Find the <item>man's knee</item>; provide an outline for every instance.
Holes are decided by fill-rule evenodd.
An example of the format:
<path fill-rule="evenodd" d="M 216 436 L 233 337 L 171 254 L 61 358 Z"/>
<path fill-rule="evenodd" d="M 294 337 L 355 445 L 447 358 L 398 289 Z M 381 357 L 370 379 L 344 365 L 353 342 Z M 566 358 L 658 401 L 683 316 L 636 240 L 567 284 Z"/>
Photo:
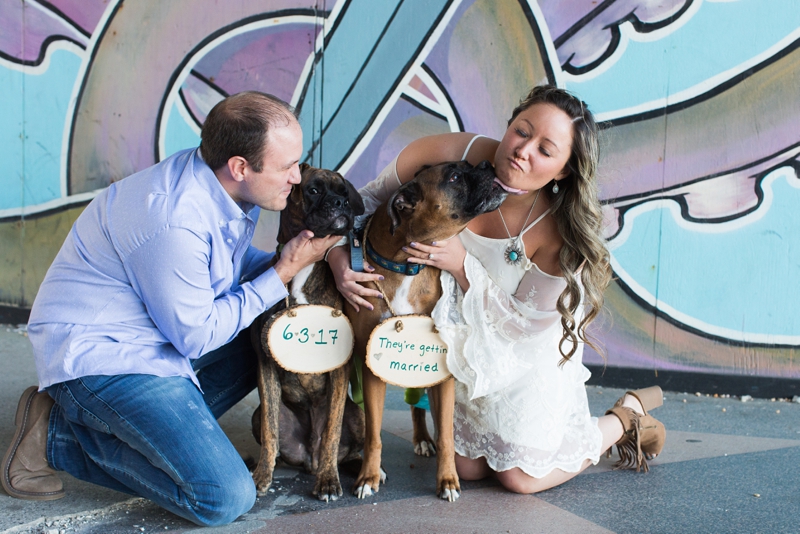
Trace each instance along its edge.
<path fill-rule="evenodd" d="M 192 512 L 194 516 L 189 518 L 201 526 L 216 526 L 229 524 L 251 509 L 255 502 L 256 496 L 256 490 L 251 476 L 247 468 L 233 470 L 235 474 L 230 474 L 217 482 L 208 484 L 206 491 L 195 492 L 195 498 L 192 503 Z"/>

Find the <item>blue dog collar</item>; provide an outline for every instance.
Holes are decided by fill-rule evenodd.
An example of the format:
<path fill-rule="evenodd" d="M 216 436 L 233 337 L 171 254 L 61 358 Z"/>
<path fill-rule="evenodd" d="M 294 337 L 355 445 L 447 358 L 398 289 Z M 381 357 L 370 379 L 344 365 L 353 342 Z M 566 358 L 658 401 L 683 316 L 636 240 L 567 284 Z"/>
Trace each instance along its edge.
<path fill-rule="evenodd" d="M 366 252 L 368 257 L 374 262 L 384 268 L 394 272 L 408 276 L 413 276 L 419 273 L 419 271 L 426 266 L 422 264 L 410 263 L 406 262 L 404 264 L 393 262 L 377 254 L 371 245 L 369 239 L 365 239 L 364 242 Z"/>
<path fill-rule="evenodd" d="M 361 231 L 357 234 L 355 230 L 351 230 L 348 235 L 350 249 L 351 269 L 356 272 L 363 272 L 363 253 L 362 246 Z"/>

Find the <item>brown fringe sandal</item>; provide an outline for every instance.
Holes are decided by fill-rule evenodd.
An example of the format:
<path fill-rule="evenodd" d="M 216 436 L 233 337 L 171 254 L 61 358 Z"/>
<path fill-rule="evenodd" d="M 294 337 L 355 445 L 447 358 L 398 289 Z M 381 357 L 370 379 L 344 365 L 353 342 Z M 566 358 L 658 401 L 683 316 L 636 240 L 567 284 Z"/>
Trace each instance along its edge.
<path fill-rule="evenodd" d="M 663 404 L 663 394 L 661 388 L 657 386 L 626 392 L 605 415 L 613 414 L 620 420 L 623 426 L 623 435 L 616 444 L 620 459 L 615 465 L 615 469 L 626 468 L 631 469 L 635 467 L 637 472 L 641 471 L 648 472 L 649 468 L 646 459 L 652 459 L 660 453 L 664 444 L 666 433 L 664 425 L 648 414 L 648 410 L 655 409 Z M 640 414 L 630 408 L 622 406 L 625 395 L 631 395 L 639 401 L 643 408 L 644 414 Z M 610 457 L 611 450 L 607 452 Z"/>

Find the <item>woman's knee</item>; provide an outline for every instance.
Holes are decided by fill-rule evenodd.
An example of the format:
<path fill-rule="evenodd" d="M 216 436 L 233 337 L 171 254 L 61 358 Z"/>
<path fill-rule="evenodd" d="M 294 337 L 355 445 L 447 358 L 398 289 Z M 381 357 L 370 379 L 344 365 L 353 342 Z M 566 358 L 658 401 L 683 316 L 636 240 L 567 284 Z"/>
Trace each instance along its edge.
<path fill-rule="evenodd" d="M 475 459 L 472 459 L 456 454 L 455 459 L 456 468 L 459 478 L 463 480 L 480 480 L 490 475 L 492 471 L 483 457 Z"/>
<path fill-rule="evenodd" d="M 528 475 L 517 468 L 506 471 L 498 472 L 496 476 L 498 480 L 504 488 L 512 492 L 522 494 L 532 494 L 546 489 L 541 480 Z"/>

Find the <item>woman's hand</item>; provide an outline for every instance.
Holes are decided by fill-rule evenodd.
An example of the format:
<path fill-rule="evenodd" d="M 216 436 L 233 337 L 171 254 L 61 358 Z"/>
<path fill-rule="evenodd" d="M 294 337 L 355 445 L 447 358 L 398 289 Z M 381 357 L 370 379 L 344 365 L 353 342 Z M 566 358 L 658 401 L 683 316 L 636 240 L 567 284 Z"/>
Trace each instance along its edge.
<path fill-rule="evenodd" d="M 411 255 L 408 262 L 429 265 L 450 272 L 464 291 L 470 286 L 466 276 L 464 265 L 466 251 L 459 237 L 455 236 L 450 239 L 434 242 L 429 245 L 413 242 L 403 250 Z"/>
<path fill-rule="evenodd" d="M 384 298 L 378 289 L 371 289 L 358 282 L 382 281 L 385 277 L 371 272 L 375 269 L 365 261 L 364 266 L 365 272 L 356 272 L 351 269 L 349 249 L 346 245 L 331 249 L 328 253 L 327 260 L 335 278 L 337 288 L 342 295 L 354 308 L 358 312 L 361 306 L 373 311 L 373 306 L 364 297 Z"/>

